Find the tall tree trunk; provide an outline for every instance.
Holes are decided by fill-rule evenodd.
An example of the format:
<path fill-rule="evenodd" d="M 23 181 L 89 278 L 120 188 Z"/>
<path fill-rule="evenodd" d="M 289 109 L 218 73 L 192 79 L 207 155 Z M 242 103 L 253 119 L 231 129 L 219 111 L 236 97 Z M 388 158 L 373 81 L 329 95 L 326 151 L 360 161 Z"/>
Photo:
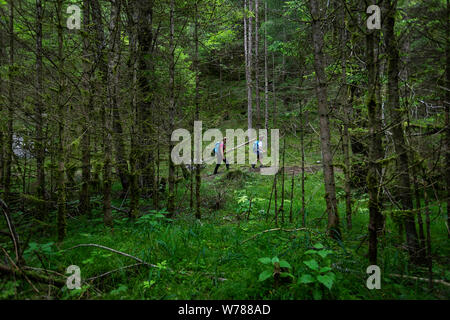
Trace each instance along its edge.
<path fill-rule="evenodd" d="M 248 16 L 248 12 L 251 12 L 252 4 L 252 0 L 246 0 L 244 0 L 244 46 L 245 56 L 246 76 L 247 102 L 248 129 L 252 129 L 252 20 L 251 16 Z M 249 2 L 247 7 L 247 1 Z"/>
<path fill-rule="evenodd" d="M 91 184 L 91 155 L 90 151 L 91 139 L 91 124 L 90 124 L 92 108 L 91 79 L 91 63 L 89 62 L 90 52 L 90 42 L 88 36 L 91 28 L 90 25 L 91 8 L 90 4 L 90 0 L 83 0 L 84 13 L 83 24 L 82 23 L 83 33 L 83 57 L 82 94 L 84 119 L 82 125 L 82 139 L 81 143 L 82 155 L 82 179 L 80 193 L 80 203 L 79 210 L 82 215 L 91 216 L 90 196 L 90 192 L 89 188 Z"/>
<path fill-rule="evenodd" d="M 304 120 L 303 108 L 303 104 L 304 103 L 300 102 L 300 114 L 301 118 L 300 127 L 301 127 L 300 131 L 301 153 L 301 173 L 302 171 L 301 177 L 302 199 L 301 198 L 302 203 L 301 210 L 302 222 L 302 226 L 306 227 L 305 205 L 305 158 L 304 137 L 304 132 L 306 124 Z"/>
<path fill-rule="evenodd" d="M 152 59 L 153 49 L 152 44 L 154 40 L 153 29 L 153 1 L 136 1 L 139 9 L 138 38 L 139 49 L 138 52 L 138 67 L 139 99 L 138 120 L 141 125 L 140 143 L 139 166 L 142 172 L 142 189 L 147 195 L 150 189 L 154 193 L 155 178 L 154 169 L 154 156 L 153 151 L 154 149 L 152 121 L 153 115 L 153 102 L 151 98 L 152 90 L 150 73 L 153 73 L 153 66 Z"/>
<path fill-rule="evenodd" d="M 316 91 L 318 103 L 318 108 L 320 124 L 320 133 L 324 175 L 325 189 L 325 197 L 328 215 L 328 231 L 330 236 L 336 239 L 340 239 L 341 235 L 340 230 L 337 204 L 333 162 L 333 157 L 331 148 L 330 129 L 329 125 L 327 87 L 327 81 L 325 71 L 325 65 L 323 49 L 324 42 L 321 25 L 320 0 L 310 0 L 310 10 L 312 18 L 312 30 L 314 50 L 314 67 L 316 74 Z"/>
<path fill-rule="evenodd" d="M 411 193 L 409 166 L 409 160 L 403 128 L 403 114 L 400 109 L 399 88 L 398 84 L 399 78 L 399 53 L 396 36 L 394 32 L 395 24 L 395 16 L 397 8 L 397 0 L 385 0 L 387 15 L 385 26 L 385 35 L 386 51 L 388 58 L 388 94 L 387 107 L 391 117 L 393 137 L 396 155 L 396 171 L 399 176 L 398 181 L 398 187 L 396 191 L 401 207 L 404 212 L 404 222 L 407 241 L 407 245 L 411 260 L 417 262 L 420 257 L 418 238 L 413 211 L 412 191 Z"/>
<path fill-rule="evenodd" d="M 198 26 L 198 4 L 196 1 L 195 8 L 195 23 L 194 36 L 195 48 L 194 59 L 195 81 L 195 103 L 194 101 L 195 109 L 195 121 L 199 121 L 200 101 L 199 91 L 200 87 L 199 69 L 199 49 Z M 200 170 L 201 168 L 198 163 L 195 167 L 195 215 L 197 219 L 201 218 L 200 204 L 201 202 L 200 194 L 201 182 L 201 174 Z M 196 151 L 199 153 L 195 155 L 195 159 L 200 159 L 201 155 L 201 141 L 197 141 L 193 144 L 198 144 Z"/>
<path fill-rule="evenodd" d="M 139 151 L 137 138 L 138 132 L 137 120 L 138 106 L 138 78 L 138 28 L 139 12 L 137 2 L 138 0 L 129 1 L 129 7 L 127 11 L 129 14 L 128 18 L 130 26 L 129 36 L 130 40 L 129 46 L 130 54 L 130 66 L 132 70 L 132 77 L 131 81 L 132 85 L 131 112 L 130 111 L 132 122 L 130 131 L 131 135 L 130 140 L 130 152 L 129 156 L 130 166 L 130 217 L 136 218 L 139 214 L 140 191 L 138 177 L 138 170 L 137 166 L 138 160 L 138 155 Z"/>
<path fill-rule="evenodd" d="M 64 72 L 63 39 L 62 10 L 63 0 L 57 0 L 58 36 L 58 75 L 59 79 L 57 104 L 58 112 L 58 151 L 57 149 L 58 165 L 57 192 L 57 219 L 58 241 L 62 242 L 66 235 L 66 207 L 65 178 L 65 151 L 64 147 L 65 127 L 65 114 L 63 98 L 64 94 L 65 86 Z"/>
<path fill-rule="evenodd" d="M 101 83 L 99 85 L 100 95 L 102 129 L 103 143 L 102 149 L 104 158 L 103 167 L 103 205 L 102 209 L 103 213 L 103 219 L 105 226 L 113 228 L 113 221 L 111 207 L 112 166 L 112 143 L 111 135 L 112 131 L 111 124 L 111 107 L 112 103 L 111 99 L 112 95 L 111 92 L 112 80 L 110 76 L 113 67 L 108 63 L 104 45 L 105 43 L 104 26 L 102 22 L 102 9 L 98 0 L 91 0 L 92 10 L 92 18 L 95 28 L 96 56 L 98 63 L 100 79 Z M 118 13 L 117 1 L 112 1 L 110 23 L 115 24 L 116 16 Z M 106 92 L 107 101 L 102 100 Z"/>
<path fill-rule="evenodd" d="M 381 174 L 381 166 L 379 163 L 383 156 L 382 142 L 381 137 L 381 111 L 380 104 L 377 100 L 376 96 L 377 80 L 377 66 L 375 54 L 375 36 L 374 32 L 369 32 L 366 36 L 366 61 L 368 76 L 368 92 L 367 105 L 369 121 L 369 152 L 367 181 L 369 197 L 369 225 L 368 229 L 369 235 L 369 260 L 372 265 L 377 264 L 378 232 L 379 227 L 378 222 L 380 219 L 382 207 L 381 200 L 379 197 L 380 193 L 379 178 Z"/>
<path fill-rule="evenodd" d="M 341 8 L 341 21 L 342 25 L 341 32 L 341 57 L 342 79 L 342 98 L 341 102 L 343 109 L 344 121 L 343 128 L 342 145 L 344 158 L 345 172 L 344 171 L 345 179 L 344 186 L 346 209 L 346 215 L 347 229 L 351 231 L 352 225 L 351 184 L 351 176 L 350 141 L 349 129 L 350 123 L 350 117 L 352 106 L 353 93 L 349 102 L 348 97 L 349 87 L 347 83 L 347 54 L 346 49 L 347 37 L 346 20 L 345 9 Z"/>
<path fill-rule="evenodd" d="M 4 156 L 5 150 L 5 138 L 3 129 L 5 124 L 3 124 L 3 118 L 0 122 L 0 128 L 3 128 L 0 131 L 0 189 L 4 189 L 4 178 L 5 160 Z M 6 49 L 5 51 L 6 45 L 4 42 L 4 34 L 3 30 L 0 30 L 0 67 L 4 67 L 2 66 L 7 64 L 4 60 L 7 56 Z M 3 110 L 7 110 L 3 107 L 6 106 L 6 99 L 2 98 L 6 95 L 6 90 L 3 89 L 5 84 L 2 77 L 0 77 L 0 114 L 4 115 Z"/>
<path fill-rule="evenodd" d="M 173 148 L 173 143 L 171 140 L 171 135 L 175 127 L 175 41 L 174 37 L 175 27 L 174 17 L 175 11 L 175 0 L 170 0 L 170 25 L 169 48 L 169 128 L 168 137 L 169 147 L 168 151 L 169 165 L 169 180 L 168 211 L 171 217 L 175 212 L 175 167 L 171 157 L 171 153 Z"/>
<path fill-rule="evenodd" d="M 44 107 L 42 99 L 43 89 L 43 65 L 42 58 L 43 60 L 42 43 L 42 26 L 43 10 L 41 0 L 36 0 L 36 82 L 35 86 L 36 90 L 35 95 L 35 108 L 36 130 L 36 164 L 37 186 L 37 195 L 39 199 L 38 212 L 39 218 L 44 220 L 46 219 L 45 200 L 45 169 L 44 164 L 45 160 L 44 129 L 44 120 L 43 115 L 44 111 Z"/>
<path fill-rule="evenodd" d="M 260 111 L 260 101 L 259 78 L 259 0 L 254 0 L 255 2 L 255 61 L 254 65 L 255 75 L 255 84 L 256 106 L 257 120 L 256 127 L 260 129 L 260 122 L 261 118 Z"/>
<path fill-rule="evenodd" d="M 109 33 L 110 37 L 109 41 L 110 45 L 109 51 L 107 76 L 108 78 L 108 102 L 105 106 L 104 117 L 105 137 L 104 146 L 105 157 L 104 178 L 104 192 L 103 207 L 104 221 L 105 225 L 111 228 L 113 227 L 113 219 L 111 209 L 111 196 L 112 176 L 111 172 L 112 136 L 112 113 L 114 109 L 118 109 L 119 78 L 120 52 L 120 20 L 121 0 L 111 0 L 111 8 L 109 28 Z"/>
<path fill-rule="evenodd" d="M 449 119 L 450 107 L 450 1 L 447 0 L 447 18 L 446 39 L 447 37 L 446 46 L 446 64 L 445 71 L 446 75 L 445 106 L 445 113 L 446 135 L 446 171 L 447 203 L 447 222 L 448 238 L 450 238 L 450 123 Z"/>
<path fill-rule="evenodd" d="M 265 16 L 264 21 L 265 19 L 264 30 L 264 71 L 265 93 L 264 91 L 265 97 L 265 126 L 264 126 L 267 131 L 268 128 L 268 108 L 269 98 L 268 91 L 269 93 L 268 72 L 268 59 L 267 28 L 268 4 L 268 0 L 265 0 Z"/>
<path fill-rule="evenodd" d="M 13 134 L 14 101 L 14 43 L 14 0 L 10 0 L 9 3 L 9 44 L 10 48 L 9 53 L 8 81 L 9 81 L 8 92 L 8 106 L 7 129 L 7 138 L 5 152 L 5 166 L 4 189 L 4 199 L 8 206 L 11 206 L 11 172 L 13 153 Z"/>

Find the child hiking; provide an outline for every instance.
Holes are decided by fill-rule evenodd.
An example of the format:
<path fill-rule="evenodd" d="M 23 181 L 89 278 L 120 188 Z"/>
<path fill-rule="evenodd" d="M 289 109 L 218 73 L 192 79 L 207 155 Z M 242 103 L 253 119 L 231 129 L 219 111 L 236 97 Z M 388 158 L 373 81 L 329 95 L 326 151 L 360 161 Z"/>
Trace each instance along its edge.
<path fill-rule="evenodd" d="M 216 143 L 216 146 L 214 150 L 217 158 L 217 163 L 214 171 L 214 175 L 218 173 L 217 172 L 223 160 L 223 162 L 225 162 L 227 170 L 229 170 L 229 165 L 225 156 L 226 150 L 226 138 L 224 138 L 222 142 L 220 142 Z"/>
<path fill-rule="evenodd" d="M 253 144 L 253 151 L 257 156 L 257 161 L 261 162 L 260 163 L 260 167 L 263 167 L 263 162 L 262 162 L 264 150 L 263 149 L 263 141 L 264 137 L 262 136 L 261 135 L 260 140 L 256 140 Z M 255 169 L 256 164 L 252 164 L 252 168 Z"/>

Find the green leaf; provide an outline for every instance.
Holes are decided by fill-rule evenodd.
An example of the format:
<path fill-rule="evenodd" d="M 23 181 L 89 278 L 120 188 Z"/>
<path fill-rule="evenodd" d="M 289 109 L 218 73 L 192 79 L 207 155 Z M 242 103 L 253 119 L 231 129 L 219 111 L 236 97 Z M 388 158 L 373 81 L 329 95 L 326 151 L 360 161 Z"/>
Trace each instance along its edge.
<path fill-rule="evenodd" d="M 319 266 L 316 260 L 312 259 L 311 260 L 305 261 L 302 262 L 309 267 L 311 269 L 315 271 L 319 271 Z"/>
<path fill-rule="evenodd" d="M 320 269 L 320 273 L 322 273 L 327 272 L 332 270 L 332 268 L 330 267 L 323 267 Z"/>
<path fill-rule="evenodd" d="M 329 289 L 333 286 L 334 280 L 334 274 L 332 273 L 327 273 L 329 274 L 321 275 L 317 276 L 317 280 L 324 285 Z"/>
<path fill-rule="evenodd" d="M 324 258 L 328 255 L 334 252 L 331 251 L 329 250 L 323 250 L 316 252 L 323 258 Z"/>
<path fill-rule="evenodd" d="M 279 263 L 280 262 L 278 257 L 273 257 L 272 260 L 272 264 Z"/>
<path fill-rule="evenodd" d="M 280 267 L 285 268 L 292 269 L 291 265 L 286 261 L 285 260 L 281 260 L 280 263 Z"/>
<path fill-rule="evenodd" d="M 309 274 L 304 274 L 299 278 L 298 283 L 301 284 L 306 284 L 315 282 L 315 279 Z"/>
<path fill-rule="evenodd" d="M 264 264 L 271 264 L 272 262 L 272 261 L 269 257 L 266 257 L 258 259 L 258 261 Z"/>
<path fill-rule="evenodd" d="M 320 243 L 318 243 L 313 246 L 313 247 L 317 249 L 322 249 L 325 247 Z"/>
<path fill-rule="evenodd" d="M 271 277 L 272 277 L 272 271 L 270 270 L 266 270 L 262 272 L 259 276 L 259 281 L 261 281 L 261 282 L 266 280 Z"/>
<path fill-rule="evenodd" d="M 309 250 L 304 253 L 306 254 L 317 254 L 317 251 L 315 250 Z"/>
<path fill-rule="evenodd" d="M 290 278 L 294 279 L 294 276 L 290 273 L 286 272 L 282 272 L 281 274 L 280 272 L 280 276 L 284 278 L 288 277 L 292 277 Z"/>

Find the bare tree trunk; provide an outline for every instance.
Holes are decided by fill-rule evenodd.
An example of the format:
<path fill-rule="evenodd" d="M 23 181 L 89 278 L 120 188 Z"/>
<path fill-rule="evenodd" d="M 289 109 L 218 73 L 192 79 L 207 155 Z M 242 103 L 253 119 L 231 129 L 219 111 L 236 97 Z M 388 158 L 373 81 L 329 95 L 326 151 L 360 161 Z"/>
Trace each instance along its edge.
<path fill-rule="evenodd" d="M 450 240 L 450 123 L 449 119 L 450 107 L 450 1 L 447 0 L 447 18 L 446 39 L 447 37 L 446 46 L 446 65 L 445 69 L 446 77 L 446 82 L 445 105 L 445 113 L 446 135 L 446 171 L 447 203 L 447 223 L 448 237 Z"/>
<path fill-rule="evenodd" d="M 0 189 L 4 189 L 4 178 L 5 160 L 4 156 L 5 150 L 5 142 L 4 131 L 0 129 Z M 5 51 L 6 45 L 4 42 L 4 34 L 3 30 L 0 30 L 0 67 L 4 67 L 2 66 L 7 64 L 4 60 L 7 56 L 6 49 Z M 2 77 L 0 77 L 0 114 L 3 114 L 3 106 L 6 105 L 6 100 L 3 99 L 4 95 L 6 96 L 6 90 L 3 89 L 5 84 Z M 0 126 L 4 129 L 3 118 L 0 122 Z"/>
<path fill-rule="evenodd" d="M 267 4 L 268 0 L 265 0 L 265 15 L 264 36 L 264 67 L 265 89 L 265 126 L 264 126 L 267 131 L 268 127 L 268 106 L 269 98 L 268 91 L 269 93 L 268 72 L 268 56 L 267 35 L 267 22 L 268 10 L 268 6 Z"/>
<path fill-rule="evenodd" d="M 286 141 L 286 137 L 284 137 L 283 146 L 282 163 L 283 161 L 282 168 L 282 187 L 281 194 L 282 192 L 281 199 L 281 203 L 279 211 L 281 212 L 282 216 L 282 224 L 284 224 L 284 209 L 285 191 L 285 157 Z"/>
<path fill-rule="evenodd" d="M 130 147 L 129 162 L 130 160 L 130 217 L 136 218 L 139 213 L 140 191 L 138 180 L 138 171 L 137 167 L 138 155 L 139 149 L 138 151 L 137 134 L 138 134 L 137 123 L 138 104 L 137 99 L 138 94 L 137 92 L 138 82 L 137 78 L 138 70 L 138 20 L 139 12 L 137 7 L 136 0 L 129 2 L 129 7 L 127 11 L 129 15 L 128 18 L 130 25 L 129 29 L 130 45 L 130 64 L 132 71 L 132 80 L 131 116 L 132 120 L 131 128 Z"/>
<path fill-rule="evenodd" d="M 14 0 L 9 0 L 9 35 L 10 44 L 9 57 L 8 78 L 9 82 L 8 91 L 8 107 L 7 130 L 7 138 L 5 152 L 5 166 L 4 189 L 4 195 L 5 201 L 10 208 L 11 204 L 11 172 L 13 153 L 13 132 L 14 110 L 15 103 L 14 100 L 14 46 Z"/>
<path fill-rule="evenodd" d="M 303 105 L 301 101 L 300 104 L 300 108 L 301 124 L 300 122 L 301 129 L 300 133 L 301 151 L 301 172 L 302 170 L 301 177 L 302 199 L 301 198 L 302 204 L 301 208 L 302 224 L 304 226 L 306 226 L 305 207 L 305 159 L 304 138 L 304 129 L 306 125 L 305 121 L 304 120 L 303 109 Z"/>
<path fill-rule="evenodd" d="M 316 74 L 316 89 L 318 104 L 318 108 L 320 124 L 320 132 L 323 162 L 325 189 L 325 197 L 328 215 L 328 231 L 331 237 L 336 239 L 340 239 L 341 235 L 340 231 L 335 184 L 333 162 L 333 157 L 331 149 L 331 144 L 329 123 L 328 112 L 327 81 L 325 71 L 325 65 L 323 49 L 324 41 L 320 23 L 321 19 L 319 0 L 310 0 L 310 10 L 312 17 L 312 28 L 314 51 L 314 67 Z"/>
<path fill-rule="evenodd" d="M 43 119 L 44 108 L 42 99 L 43 89 L 43 65 L 42 58 L 43 60 L 42 45 L 42 24 L 43 10 L 41 0 L 36 0 L 36 77 L 35 108 L 36 130 L 36 164 L 37 186 L 37 195 L 39 199 L 38 212 L 39 219 L 45 220 L 47 215 L 45 208 L 45 169 L 44 164 L 45 160 L 44 129 L 44 117 Z"/>
<path fill-rule="evenodd" d="M 112 148 L 112 127 L 113 117 L 112 113 L 114 109 L 118 109 L 118 102 L 119 68 L 120 63 L 119 59 L 120 41 L 120 20 L 121 0 L 111 0 L 111 9 L 109 27 L 109 33 L 110 37 L 109 41 L 110 49 L 109 47 L 108 68 L 107 74 L 108 82 L 108 103 L 104 105 L 104 126 L 105 130 L 104 141 L 104 153 L 105 158 L 104 171 L 104 189 L 103 210 L 105 226 L 113 228 L 113 220 L 111 208 L 112 168 L 111 162 Z"/>
<path fill-rule="evenodd" d="M 273 127 L 276 128 L 277 118 L 277 111 L 276 92 L 276 76 L 275 59 L 275 55 L 272 51 L 272 57 L 273 75 L 272 83 L 273 97 Z"/>
<path fill-rule="evenodd" d="M 378 221 L 380 220 L 382 205 L 379 197 L 380 193 L 379 178 L 381 174 L 381 166 L 379 163 L 383 156 L 381 133 L 381 110 L 380 105 L 376 98 L 377 78 L 377 66 L 375 54 L 375 36 L 372 31 L 366 35 L 366 51 L 367 56 L 366 61 L 368 73 L 368 96 L 367 103 L 369 122 L 369 152 L 367 181 L 369 197 L 369 225 L 368 229 L 369 235 L 369 260 L 372 265 L 377 264 L 378 228 L 379 230 Z"/>
<path fill-rule="evenodd" d="M 62 98 L 65 90 L 64 67 L 63 43 L 62 9 L 63 0 L 57 0 L 58 38 L 58 75 L 59 79 L 57 105 L 58 103 L 58 146 L 57 155 L 58 159 L 57 198 L 57 219 L 58 241 L 62 242 L 66 235 L 66 209 L 65 178 L 65 150 L 64 146 L 65 128 L 65 111 L 64 109 L 65 105 Z"/>
<path fill-rule="evenodd" d="M 198 4 L 196 1 L 195 10 L 195 27 L 194 31 L 195 53 L 194 59 L 195 81 L 195 101 L 194 103 L 195 107 L 195 120 L 199 121 L 200 102 L 199 91 L 200 87 L 199 68 L 199 49 L 198 26 Z M 201 218 L 200 204 L 201 202 L 200 194 L 201 182 L 201 174 L 200 170 L 201 168 L 198 163 L 195 167 L 195 215 L 197 219 Z M 196 160 L 200 159 L 201 147 L 200 142 L 194 142 L 194 144 L 198 143 L 199 150 L 197 150 L 199 154 L 195 155 Z"/>
<path fill-rule="evenodd" d="M 258 128 L 260 128 L 260 119 L 261 121 L 260 112 L 260 106 L 259 73 L 259 0 L 254 0 L 255 2 L 255 64 L 254 62 L 255 68 L 254 66 L 255 72 L 255 83 L 256 105 L 257 121 L 256 126 Z"/>
<path fill-rule="evenodd" d="M 175 125 L 175 43 L 174 34 L 175 24 L 174 20 L 175 2 L 174 0 L 171 0 L 170 5 L 170 26 L 169 49 L 169 96 L 170 94 L 169 103 L 169 131 L 168 135 L 169 145 L 168 153 L 169 163 L 169 180 L 168 211 L 171 217 L 175 212 L 175 167 L 173 162 L 171 158 L 171 152 L 173 147 L 173 143 L 171 140 L 171 135 L 174 129 Z"/>
<path fill-rule="evenodd" d="M 247 12 L 251 12 L 252 6 L 252 0 L 246 0 L 244 0 L 244 47 L 246 64 L 246 75 L 247 97 L 247 108 L 248 124 L 248 128 L 251 129 L 252 127 L 252 20 L 251 16 L 247 17 Z M 249 2 L 247 7 L 247 1 Z"/>
<path fill-rule="evenodd" d="M 351 230 L 352 228 L 351 182 L 350 181 L 351 174 L 350 143 L 351 143 L 349 134 L 350 118 L 353 100 L 353 93 L 351 96 L 350 101 L 348 101 L 348 95 L 349 87 L 347 84 L 347 54 L 346 49 L 347 37 L 345 9 L 343 8 L 341 11 L 342 28 L 341 33 L 341 56 L 342 78 L 342 102 L 344 118 L 343 133 L 343 140 L 342 145 L 344 158 L 345 172 L 344 171 L 345 179 L 344 187 L 346 207 L 346 215 L 347 229 Z"/>
<path fill-rule="evenodd" d="M 84 8 L 83 31 L 83 70 L 82 81 L 83 93 L 82 91 L 83 99 L 83 108 L 84 118 L 82 126 L 82 139 L 81 143 L 82 155 L 82 178 L 80 194 L 80 205 L 79 209 L 81 214 L 89 216 L 91 215 L 90 197 L 90 191 L 89 189 L 91 182 L 90 144 L 91 130 L 90 124 L 92 104 L 92 98 L 90 81 L 91 75 L 91 67 L 89 62 L 90 52 L 90 43 L 88 36 L 90 29 L 90 10 L 91 12 L 90 0 L 84 0 L 83 3 Z"/>
<path fill-rule="evenodd" d="M 399 52 L 396 37 L 394 32 L 395 24 L 395 16 L 397 9 L 397 0 L 385 0 L 386 5 L 387 15 L 385 26 L 385 34 L 386 50 L 388 57 L 388 96 L 387 107 L 391 116 L 393 137 L 396 154 L 397 158 L 396 162 L 397 174 L 399 175 L 398 186 L 396 193 L 402 208 L 405 212 L 404 219 L 408 250 L 412 261 L 418 262 L 420 258 L 420 253 L 417 233 L 413 211 L 413 205 L 410 181 L 409 164 L 409 160 L 403 128 L 403 115 L 400 109 L 399 89 L 398 85 L 399 75 Z"/>

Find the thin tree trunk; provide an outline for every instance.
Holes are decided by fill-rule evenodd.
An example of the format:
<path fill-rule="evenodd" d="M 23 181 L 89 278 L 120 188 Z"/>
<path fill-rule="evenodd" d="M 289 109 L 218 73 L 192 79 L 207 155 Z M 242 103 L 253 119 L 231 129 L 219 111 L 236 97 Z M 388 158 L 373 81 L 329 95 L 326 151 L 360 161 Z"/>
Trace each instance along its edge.
<path fill-rule="evenodd" d="M 92 105 L 91 82 L 90 84 L 91 72 L 91 67 L 89 62 L 90 52 L 90 42 L 88 38 L 88 35 L 90 31 L 90 10 L 91 12 L 90 0 L 83 0 L 84 13 L 84 17 L 82 26 L 83 30 L 83 70 L 82 81 L 83 93 L 82 91 L 83 99 L 83 108 L 84 118 L 82 126 L 82 139 L 81 143 L 82 155 L 82 179 L 80 193 L 80 204 L 79 209 L 81 214 L 91 216 L 90 196 L 90 192 L 89 188 L 91 184 L 91 162 L 90 160 L 91 156 L 90 152 L 91 138 L 91 129 L 90 125 Z"/>
<path fill-rule="evenodd" d="M 378 229 L 378 223 L 382 205 L 379 197 L 380 191 L 378 176 L 379 177 L 381 173 L 381 166 L 379 163 L 383 155 L 381 135 L 381 112 L 380 105 L 376 98 L 377 76 L 377 67 L 375 55 L 375 36 L 373 32 L 366 34 L 366 54 L 367 56 L 366 61 L 368 73 L 368 94 L 367 105 L 369 121 L 369 152 L 367 181 L 369 197 L 369 225 L 368 229 L 369 235 L 369 260 L 372 265 L 377 265 Z"/>
<path fill-rule="evenodd" d="M 283 147 L 282 162 L 283 162 L 282 167 L 282 192 L 281 190 L 282 195 L 281 199 L 281 203 L 279 211 L 281 211 L 282 217 L 282 224 L 284 224 L 284 209 L 285 191 L 285 157 L 286 141 L 286 137 L 284 137 Z"/>
<path fill-rule="evenodd" d="M 325 63 L 323 50 L 324 42 L 321 26 L 321 16 L 319 6 L 319 0 L 309 0 L 312 18 L 312 28 L 314 51 L 314 67 L 316 74 L 316 89 L 318 104 L 318 108 L 320 124 L 320 132 L 323 162 L 325 191 L 325 197 L 328 215 L 328 231 L 330 236 L 336 239 L 340 239 L 341 235 L 340 230 L 336 194 L 333 163 L 333 157 L 331 149 L 331 143 L 328 111 L 327 81 L 325 71 Z"/>
<path fill-rule="evenodd" d="M 269 93 L 268 72 L 268 56 L 267 35 L 267 28 L 268 4 L 267 6 L 268 0 L 265 0 L 265 15 L 264 36 L 264 78 L 265 84 L 265 126 L 264 126 L 267 131 L 268 127 L 268 110 L 269 98 L 268 91 Z"/>
<path fill-rule="evenodd" d="M 273 75 L 272 83 L 273 97 L 273 128 L 276 128 L 277 118 L 277 111 L 276 92 L 276 76 L 275 59 L 275 55 L 272 51 L 272 57 Z"/>
<path fill-rule="evenodd" d="M 306 125 L 304 119 L 302 103 L 300 103 L 300 108 L 301 124 L 300 122 L 301 129 L 300 133 L 301 151 L 301 172 L 302 170 L 301 177 L 302 199 L 301 198 L 302 204 L 301 208 L 302 224 L 304 228 L 306 226 L 305 205 L 305 159 L 304 138 L 304 129 Z"/>
<path fill-rule="evenodd" d="M 38 212 L 39 219 L 45 220 L 47 215 L 45 208 L 45 169 L 44 164 L 45 160 L 44 129 L 44 117 L 43 119 L 44 108 L 42 99 L 43 89 L 43 65 L 42 58 L 43 60 L 42 45 L 42 26 L 43 10 L 41 0 L 36 0 L 36 77 L 35 108 L 36 130 L 36 164 L 37 186 L 37 195 L 39 199 Z"/>
<path fill-rule="evenodd" d="M 138 70 L 138 20 L 139 12 L 137 6 L 136 0 L 132 0 L 129 4 L 128 12 L 129 14 L 128 20 L 130 21 L 130 53 L 131 55 L 130 62 L 132 70 L 132 87 L 131 110 L 132 123 L 131 126 L 130 152 L 129 156 L 130 166 L 130 217 L 136 218 L 139 213 L 140 191 L 138 179 L 138 171 L 137 167 L 138 155 L 138 149 L 137 136 L 138 132 L 137 125 L 137 115 L 138 111 L 137 92 L 138 82 L 137 78 Z"/>
<path fill-rule="evenodd" d="M 108 103 L 104 105 L 105 110 L 104 115 L 105 138 L 104 145 L 105 160 L 104 169 L 104 189 L 103 210 L 105 226 L 113 228 L 113 220 L 111 206 L 112 173 L 111 172 L 112 167 L 111 163 L 112 145 L 112 127 L 113 117 L 112 113 L 114 109 L 118 109 L 119 64 L 120 46 L 120 20 L 121 0 L 111 0 L 111 8 L 109 28 L 110 42 L 107 77 L 108 77 Z"/>
<path fill-rule="evenodd" d="M 446 39 L 447 37 L 446 46 L 446 64 L 445 68 L 446 78 L 445 107 L 445 113 L 446 135 L 446 171 L 447 203 L 447 223 L 448 237 L 450 240 L 450 123 L 449 119 L 450 107 L 450 1 L 447 0 L 447 18 Z"/>
<path fill-rule="evenodd" d="M 259 78 L 259 0 L 255 0 L 255 61 L 254 65 L 255 73 L 255 83 L 256 105 L 257 120 L 256 127 L 260 129 L 260 122 L 261 118 L 260 111 L 260 101 Z"/>
<path fill-rule="evenodd" d="M 195 103 L 194 101 L 195 109 L 195 121 L 199 121 L 200 101 L 199 91 L 200 87 L 199 69 L 199 49 L 198 26 L 198 4 L 196 1 L 195 10 L 195 25 L 194 34 L 195 50 L 194 59 L 195 81 Z M 200 204 L 201 200 L 200 196 L 201 180 L 200 164 L 195 165 L 195 215 L 197 219 L 201 218 Z M 195 155 L 195 159 L 199 160 L 200 156 L 201 142 L 194 142 L 194 144 L 198 143 L 198 150 L 197 150 L 199 154 Z"/>
<path fill-rule="evenodd" d="M 5 152 L 5 166 L 4 189 L 4 195 L 5 201 L 10 208 L 11 206 L 11 178 L 13 150 L 13 126 L 14 108 L 15 104 L 14 99 L 14 46 L 14 0 L 9 0 L 9 37 L 10 42 L 8 76 L 9 83 L 8 90 L 8 106 L 7 129 L 7 138 Z"/>
<path fill-rule="evenodd" d="M 57 0 L 58 36 L 58 66 L 59 86 L 57 102 L 58 106 L 58 151 L 57 149 L 58 165 L 57 192 L 57 219 L 58 241 L 62 242 L 66 235 L 66 207 L 65 178 L 65 151 L 64 147 L 65 127 L 65 116 L 64 103 L 62 99 L 65 90 L 64 67 L 63 45 L 64 45 L 62 20 L 63 0 Z"/>
<path fill-rule="evenodd" d="M 5 150 L 5 140 L 4 131 L 0 129 L 0 189 L 4 189 L 4 178 L 5 160 L 4 156 Z M 4 42 L 4 33 L 2 29 L 0 32 L 0 67 L 4 67 L 2 66 L 7 64 L 4 60 L 7 56 L 6 49 L 5 51 L 6 45 Z M 4 84 L 3 77 L 0 77 L 0 97 L 7 94 L 5 89 L 4 91 Z M 0 110 L 0 114 L 4 114 L 3 111 L 3 106 L 6 105 L 6 101 L 1 98 Z M 3 121 L 4 120 L 0 121 L 0 124 L 3 128 Z"/>
<path fill-rule="evenodd" d="M 341 34 L 341 56 L 342 78 L 342 104 L 344 117 L 343 134 L 342 139 L 343 137 L 342 145 L 344 158 L 345 172 L 344 171 L 345 178 L 344 187 L 346 207 L 346 215 L 347 229 L 351 230 L 352 228 L 351 181 L 350 182 L 351 173 L 350 144 L 351 143 L 349 134 L 350 118 L 353 100 L 353 93 L 351 96 L 350 101 L 348 101 L 348 95 L 349 87 L 347 84 L 347 54 L 346 49 L 347 37 L 345 9 L 341 9 L 341 14 L 342 25 Z"/>
<path fill-rule="evenodd" d="M 171 135 L 174 129 L 175 125 L 175 43 L 174 34 L 175 24 L 174 20 L 175 2 L 174 0 L 170 0 L 170 26 L 169 49 L 169 96 L 170 94 L 169 103 L 169 131 L 168 135 L 169 145 L 168 153 L 169 163 L 169 180 L 168 211 L 171 217 L 175 212 L 175 194 L 174 190 L 175 186 L 175 167 L 171 157 L 171 152 L 173 147 L 173 143 L 171 140 Z"/>
<path fill-rule="evenodd" d="M 420 253 L 417 233 L 413 211 L 413 205 L 410 181 L 409 164 L 409 160 L 403 128 L 403 115 L 400 109 L 399 88 L 398 84 L 399 78 L 399 52 L 396 37 L 394 32 L 395 24 L 395 16 L 397 9 L 397 0 L 385 0 L 386 5 L 387 15 L 385 26 L 385 34 L 386 50 L 388 58 L 388 96 L 387 107 L 391 116 L 393 137 L 397 159 L 396 164 L 397 174 L 399 175 L 398 186 L 396 193 L 401 205 L 402 210 L 404 210 L 404 222 L 407 241 L 407 245 L 411 260 L 417 262 L 420 258 Z"/>

